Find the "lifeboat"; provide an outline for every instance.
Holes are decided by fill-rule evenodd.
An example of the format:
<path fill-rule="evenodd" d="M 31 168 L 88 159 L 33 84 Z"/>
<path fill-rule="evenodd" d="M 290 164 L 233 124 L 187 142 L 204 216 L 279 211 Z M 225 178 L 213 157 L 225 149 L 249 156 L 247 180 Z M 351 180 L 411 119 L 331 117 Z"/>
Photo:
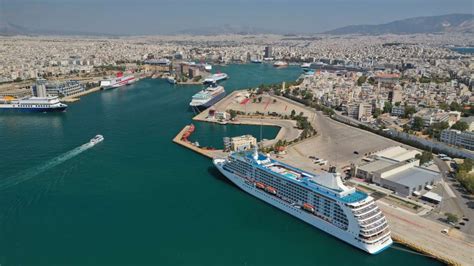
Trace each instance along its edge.
<path fill-rule="evenodd" d="M 307 203 L 304 203 L 303 205 L 303 209 L 309 212 L 314 213 L 315 211 L 314 207 L 311 205 Z"/>
<path fill-rule="evenodd" d="M 257 182 L 255 183 L 257 188 L 261 189 L 265 189 L 265 185 L 264 184 L 260 182 Z"/>
<path fill-rule="evenodd" d="M 265 191 L 271 194 L 276 195 L 277 191 L 276 193 L 276 189 L 270 186 L 267 186 L 265 189 Z"/>

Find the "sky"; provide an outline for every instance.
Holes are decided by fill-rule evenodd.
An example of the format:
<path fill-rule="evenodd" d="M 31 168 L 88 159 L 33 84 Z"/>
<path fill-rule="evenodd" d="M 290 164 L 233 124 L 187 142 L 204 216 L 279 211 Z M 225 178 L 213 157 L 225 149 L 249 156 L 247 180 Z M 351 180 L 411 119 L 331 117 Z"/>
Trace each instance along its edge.
<path fill-rule="evenodd" d="M 217 27 L 224 25 L 247 26 L 283 33 L 316 33 L 348 25 L 365 24 L 377 24 L 410 17 L 440 15 L 454 13 L 474 13 L 473 0 L 127 0 L 0 0 L 0 24 L 6 22 L 32 29 L 132 35 L 170 34 L 190 29 Z"/>

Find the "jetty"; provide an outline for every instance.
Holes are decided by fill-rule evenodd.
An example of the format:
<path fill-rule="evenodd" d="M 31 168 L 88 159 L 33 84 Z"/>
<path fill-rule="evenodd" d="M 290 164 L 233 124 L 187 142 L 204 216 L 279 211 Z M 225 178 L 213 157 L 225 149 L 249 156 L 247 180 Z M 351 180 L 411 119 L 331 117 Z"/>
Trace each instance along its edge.
<path fill-rule="evenodd" d="M 227 156 L 227 152 L 226 154 L 223 150 L 212 150 L 196 146 L 189 141 L 188 142 L 186 134 L 190 131 L 191 125 L 187 125 L 173 138 L 173 142 L 191 150 L 195 152 L 205 156 L 211 159 L 218 158 L 223 158 Z"/>

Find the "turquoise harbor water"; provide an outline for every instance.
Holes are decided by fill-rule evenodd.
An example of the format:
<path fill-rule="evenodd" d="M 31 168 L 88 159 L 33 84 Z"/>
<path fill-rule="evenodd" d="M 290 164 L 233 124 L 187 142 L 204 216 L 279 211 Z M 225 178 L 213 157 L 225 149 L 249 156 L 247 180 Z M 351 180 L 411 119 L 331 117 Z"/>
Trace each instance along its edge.
<path fill-rule="evenodd" d="M 0 265 L 277 265 L 438 265 L 434 260 L 393 248 L 377 256 L 370 256 L 322 232 L 243 192 L 228 182 L 213 168 L 210 160 L 175 144 L 171 140 L 194 115 L 187 108 L 190 97 L 202 87 L 173 87 L 161 80 L 143 80 L 131 86 L 90 95 L 71 105 L 66 114 L 0 114 Z M 233 65 L 220 68 L 232 77 L 224 84 L 228 91 L 260 84 L 294 79 L 301 73 L 298 67 L 277 70 L 267 65 Z M 250 133 L 259 136 L 260 128 L 248 126 L 221 126 L 199 123 L 195 136 L 204 144 L 219 147 L 222 136 Z M 105 136 L 104 142 L 90 149 L 79 147 L 99 132 Z M 263 128 L 263 138 L 272 138 L 278 131 L 274 128 Z"/>
<path fill-rule="evenodd" d="M 474 54 L 474 47 L 457 47 L 455 48 L 451 48 L 451 50 L 455 51 L 462 54 Z"/>

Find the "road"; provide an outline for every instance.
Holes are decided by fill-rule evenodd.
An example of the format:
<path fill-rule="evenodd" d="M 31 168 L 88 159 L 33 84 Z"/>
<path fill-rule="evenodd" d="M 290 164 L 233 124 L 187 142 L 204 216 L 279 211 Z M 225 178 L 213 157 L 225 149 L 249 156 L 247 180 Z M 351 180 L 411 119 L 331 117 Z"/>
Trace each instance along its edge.
<path fill-rule="evenodd" d="M 447 163 L 436 157 L 435 156 L 434 160 L 443 176 L 443 180 L 452 192 L 448 193 L 442 196 L 448 196 L 448 194 L 454 193 L 455 197 L 447 197 L 440 206 L 438 211 L 445 212 L 450 212 L 460 216 L 464 216 L 469 218 L 469 222 L 465 222 L 466 226 L 461 226 L 461 231 L 465 232 L 474 237 L 474 196 L 468 193 L 457 180 L 448 177 L 446 174 L 450 169 Z"/>

